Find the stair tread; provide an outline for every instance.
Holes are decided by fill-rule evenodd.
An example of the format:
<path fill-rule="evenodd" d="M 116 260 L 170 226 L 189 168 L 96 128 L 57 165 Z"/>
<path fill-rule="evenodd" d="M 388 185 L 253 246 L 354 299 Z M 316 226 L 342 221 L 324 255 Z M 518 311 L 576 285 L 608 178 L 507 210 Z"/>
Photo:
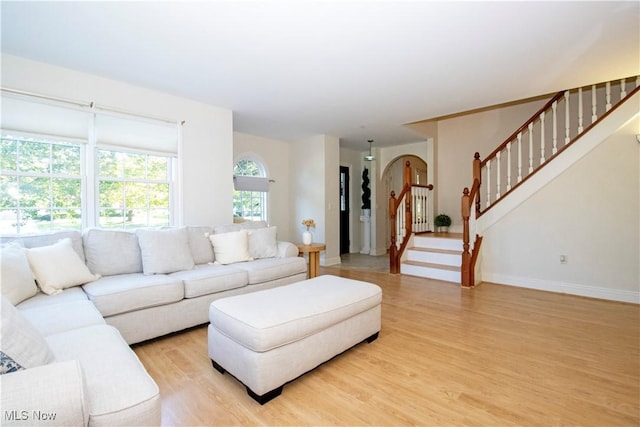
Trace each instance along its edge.
<path fill-rule="evenodd" d="M 457 271 L 458 273 L 461 269 L 460 266 L 455 266 L 433 263 L 429 263 L 418 261 L 413 261 L 410 260 L 402 262 L 402 264 L 411 265 L 429 268 L 433 268 L 452 271 Z"/>
<path fill-rule="evenodd" d="M 464 251 L 456 250 L 442 249 L 426 247 L 417 247 L 415 246 L 408 249 L 409 250 L 419 251 L 424 252 L 429 252 L 445 254 L 457 255 L 461 255 Z"/>

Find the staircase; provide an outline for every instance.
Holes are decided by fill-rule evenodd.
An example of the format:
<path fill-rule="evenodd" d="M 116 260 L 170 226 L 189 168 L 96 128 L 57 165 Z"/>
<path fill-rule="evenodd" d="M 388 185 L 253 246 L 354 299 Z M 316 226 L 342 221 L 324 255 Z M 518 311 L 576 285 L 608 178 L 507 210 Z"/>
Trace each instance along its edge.
<path fill-rule="evenodd" d="M 391 274 L 399 273 L 459 283 L 464 287 L 473 287 L 476 283 L 476 264 L 485 229 L 568 167 L 637 113 L 637 102 L 640 91 L 640 75 L 558 92 L 537 112 L 483 160 L 476 152 L 473 163 L 473 182 L 471 188 L 464 189 L 461 201 L 463 234 L 422 233 L 416 220 L 417 200 L 411 181 L 408 161 L 405 168 L 404 184 L 399 196 L 392 191 L 389 201 L 390 237 L 389 259 Z"/>
<path fill-rule="evenodd" d="M 462 233 L 425 233 L 415 235 L 412 246 L 407 248 L 406 253 L 406 260 L 402 261 L 400 267 L 400 272 L 404 274 L 446 281 L 450 282 L 459 283 L 460 279 L 463 247 L 462 237 Z"/>

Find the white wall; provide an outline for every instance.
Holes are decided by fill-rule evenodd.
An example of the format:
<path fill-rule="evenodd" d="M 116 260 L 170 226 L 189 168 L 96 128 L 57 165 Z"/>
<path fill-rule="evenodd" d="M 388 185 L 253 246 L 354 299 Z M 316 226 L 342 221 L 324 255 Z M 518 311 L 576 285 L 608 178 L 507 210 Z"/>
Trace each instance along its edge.
<path fill-rule="evenodd" d="M 315 241 L 325 243 L 327 249 L 320 254 L 322 266 L 340 263 L 339 249 L 339 138 L 323 135 L 318 135 L 291 144 L 291 164 L 290 207 L 292 212 L 291 219 L 292 224 L 291 235 L 298 242 L 302 240 L 301 235 L 304 228 L 301 224 L 302 219 L 313 218 L 317 227 L 312 231 Z"/>
<path fill-rule="evenodd" d="M 267 203 L 268 207 L 267 220 L 270 224 L 278 227 L 278 240 L 295 241 L 301 237 L 291 233 L 292 213 L 289 188 L 290 184 L 290 159 L 291 143 L 237 132 L 234 132 L 234 146 L 233 150 L 234 164 L 243 157 L 247 156 L 258 160 L 265 166 L 267 177 L 275 181 L 270 183 Z"/>
<path fill-rule="evenodd" d="M 463 115 L 439 121 L 437 134 L 434 190 L 436 197 L 435 205 L 438 213 L 444 213 L 451 216 L 454 230 L 462 227 L 462 222 L 460 205 L 463 188 L 472 186 L 472 164 L 475 152 L 479 152 L 482 159 L 489 154 L 537 111 L 547 100 L 539 100 L 522 104 Z"/>
<path fill-rule="evenodd" d="M 2 69 L 1 74 L 3 87 L 52 96 L 83 101 L 93 101 L 98 104 L 143 114 L 178 120 L 186 120 L 182 129 L 182 164 L 181 177 L 184 224 L 219 224 L 232 222 L 233 160 L 232 111 L 136 86 L 76 71 L 29 60 L 10 55 L 2 54 Z"/>
<path fill-rule="evenodd" d="M 640 120 L 638 115 L 551 182 L 497 222 L 484 231 L 485 242 L 481 251 L 482 278 L 487 281 L 624 301 L 640 303 L 640 148 L 635 135 L 640 133 Z M 560 255 L 567 255 L 567 264 L 560 264 Z"/>

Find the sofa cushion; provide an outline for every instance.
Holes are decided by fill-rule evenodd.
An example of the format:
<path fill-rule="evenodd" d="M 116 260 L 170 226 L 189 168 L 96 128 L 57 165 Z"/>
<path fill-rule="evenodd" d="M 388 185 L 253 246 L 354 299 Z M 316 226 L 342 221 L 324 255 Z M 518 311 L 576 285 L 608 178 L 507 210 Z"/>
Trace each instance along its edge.
<path fill-rule="evenodd" d="M 169 276 L 182 280 L 184 284 L 184 288 L 185 298 L 192 298 L 223 291 L 242 287 L 248 285 L 248 275 L 246 271 L 233 266 L 201 264 L 190 270 L 173 273 Z"/>
<path fill-rule="evenodd" d="M 90 425 L 159 425 L 161 416 L 159 389 L 147 372 L 135 354 L 129 347 L 115 328 L 107 325 L 97 325 L 52 335 L 46 338 L 56 359 L 60 361 L 79 360 L 85 378 Z"/>
<path fill-rule="evenodd" d="M 249 284 L 252 285 L 261 283 L 302 273 L 306 273 L 307 267 L 305 259 L 301 257 L 291 257 L 287 258 L 268 258 L 256 260 L 246 263 L 237 264 L 236 267 L 247 271 L 249 278 Z"/>
<path fill-rule="evenodd" d="M 63 238 L 57 243 L 47 246 L 31 248 L 26 251 L 27 258 L 40 289 L 45 293 L 50 295 L 60 293 L 63 289 L 76 286 L 96 280 L 99 276 L 93 275 L 72 247 L 72 242 L 70 238 Z"/>
<path fill-rule="evenodd" d="M 54 360 L 53 355 L 43 336 L 34 327 L 9 301 L 6 297 L 1 296 L 1 322 L 0 350 L 6 354 L 24 368 L 30 368 L 47 364 Z"/>
<path fill-rule="evenodd" d="M 89 298 L 104 317 L 160 305 L 174 303 L 184 298 L 184 288 L 181 280 L 167 275 L 144 275 L 140 273 L 134 273 L 104 277 L 82 287 Z"/>
<path fill-rule="evenodd" d="M 68 288 L 57 294 L 53 295 L 49 295 L 39 292 L 33 297 L 28 299 L 17 305 L 20 310 L 30 308 L 42 307 L 74 301 L 87 301 L 88 297 L 81 287 L 75 287 L 71 288 Z"/>
<path fill-rule="evenodd" d="M 13 305 L 15 305 L 35 295 L 38 291 L 24 248 L 16 244 L 10 244 L 0 248 L 0 279 L 2 295 L 5 295 Z"/>
<path fill-rule="evenodd" d="M 261 221 L 245 221 L 240 223 L 226 224 L 222 225 L 218 225 L 214 227 L 214 233 L 217 234 L 240 231 L 241 230 L 246 230 L 260 228 L 265 228 L 269 226 L 265 221 L 259 220 Z"/>
<path fill-rule="evenodd" d="M 71 239 L 73 249 L 84 263 L 85 257 L 83 246 L 82 236 L 80 232 L 75 230 L 70 230 L 68 231 L 61 231 L 49 233 L 41 233 L 30 235 L 21 235 L 19 239 L 20 244 L 26 248 L 34 248 L 44 246 L 48 246 L 56 243 L 65 238 Z"/>
<path fill-rule="evenodd" d="M 187 226 L 188 240 L 193 258 L 194 264 L 205 264 L 214 261 L 214 252 L 208 236 L 212 231 L 212 227 L 208 226 Z"/>
<path fill-rule="evenodd" d="M 248 233 L 246 230 L 239 230 L 241 231 L 208 235 L 214 250 L 216 264 L 229 264 L 248 261 L 252 259 L 249 252 L 248 239 Z"/>
<path fill-rule="evenodd" d="M 195 264 L 192 256 L 187 231 L 185 227 L 159 230 L 153 229 L 138 229 L 136 232 L 141 251 L 143 270 L 144 275 L 171 273 L 178 271 L 192 269 Z"/>
<path fill-rule="evenodd" d="M 131 232 L 115 230 L 94 229 L 90 229 L 83 236 L 83 240 L 87 267 L 95 274 L 106 276 L 119 274 L 134 273 L 142 272 L 142 260 L 137 236 Z"/>
<path fill-rule="evenodd" d="M 38 308 L 19 309 L 20 313 L 34 326 L 39 333 L 46 337 L 46 336 L 88 326 L 101 325 L 107 324 L 104 319 L 93 303 L 86 299 L 81 301 L 75 301 L 38 307 Z"/>
<path fill-rule="evenodd" d="M 278 247 L 276 237 L 277 231 L 277 227 L 272 227 L 252 229 L 248 230 L 249 240 L 249 250 L 250 254 L 253 259 L 268 258 L 276 257 L 278 254 Z"/>

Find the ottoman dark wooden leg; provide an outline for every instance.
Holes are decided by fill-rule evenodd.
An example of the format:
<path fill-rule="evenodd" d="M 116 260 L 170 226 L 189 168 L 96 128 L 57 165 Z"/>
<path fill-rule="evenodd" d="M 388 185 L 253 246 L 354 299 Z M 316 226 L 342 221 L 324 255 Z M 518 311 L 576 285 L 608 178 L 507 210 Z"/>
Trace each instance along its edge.
<path fill-rule="evenodd" d="M 258 395 L 252 391 L 249 387 L 245 387 L 249 396 L 262 405 L 279 396 L 282 393 L 284 385 L 277 388 L 266 393 L 262 395 Z"/>

